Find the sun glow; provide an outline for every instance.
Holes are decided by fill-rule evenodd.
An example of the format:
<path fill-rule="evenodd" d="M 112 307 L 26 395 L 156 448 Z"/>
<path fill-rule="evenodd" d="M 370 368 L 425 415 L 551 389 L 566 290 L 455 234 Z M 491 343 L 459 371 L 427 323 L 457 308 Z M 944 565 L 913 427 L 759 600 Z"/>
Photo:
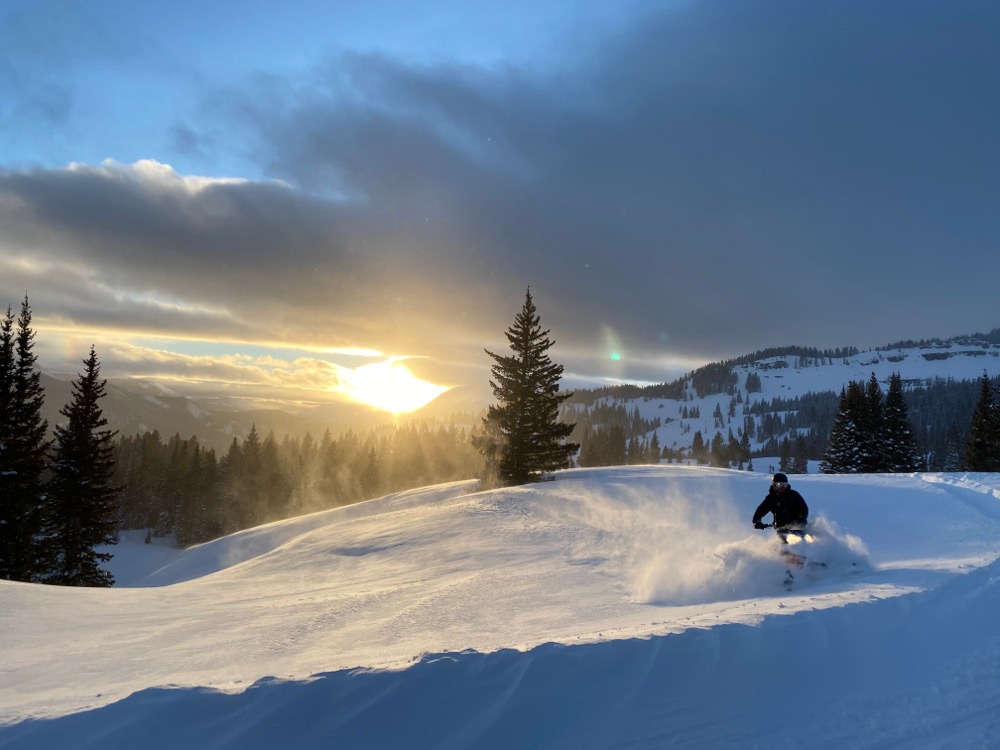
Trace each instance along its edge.
<path fill-rule="evenodd" d="M 369 364 L 352 369 L 346 369 L 342 374 L 343 383 L 332 390 L 345 394 L 353 400 L 395 414 L 411 412 L 421 408 L 448 390 L 447 386 L 440 386 L 420 379 L 414 375 L 396 358 L 391 358 L 383 362 Z"/>

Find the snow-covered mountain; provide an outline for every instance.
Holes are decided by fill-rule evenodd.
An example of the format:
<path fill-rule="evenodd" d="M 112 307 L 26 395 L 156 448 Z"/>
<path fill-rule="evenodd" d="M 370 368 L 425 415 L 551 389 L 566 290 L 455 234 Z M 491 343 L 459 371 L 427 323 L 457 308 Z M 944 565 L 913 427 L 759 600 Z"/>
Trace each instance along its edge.
<path fill-rule="evenodd" d="M 808 559 L 827 566 L 796 568 L 792 591 L 783 587 L 786 566 L 774 533 L 753 531 L 749 520 L 769 481 L 762 473 L 668 465 L 565 471 L 543 484 L 483 493 L 467 482 L 426 488 L 256 528 L 181 552 L 127 536 L 111 562 L 121 585 L 103 591 L 0 582 L 0 746 L 6 750 L 49 748 L 482 748 L 988 748 L 1000 746 L 1000 561 L 1000 474 L 810 475 L 794 478 L 811 507 L 817 542 L 807 548 Z"/>
<path fill-rule="evenodd" d="M 591 393 L 580 391 L 575 399 L 577 409 L 610 404 L 620 407 L 630 414 L 637 410 L 643 420 L 659 422 L 659 426 L 643 434 L 649 440 L 655 431 L 660 446 L 684 452 L 690 450 L 695 433 L 700 433 L 707 444 L 717 432 L 727 439 L 731 430 L 738 438 L 748 417 L 754 421 L 755 429 L 750 444 L 753 451 L 761 450 L 769 434 L 760 431 L 764 413 L 785 416 L 791 407 L 787 402 L 809 395 L 830 393 L 834 411 L 841 389 L 851 381 L 867 382 L 874 374 L 886 392 L 891 375 L 898 372 L 908 394 L 938 381 L 977 381 L 985 372 L 992 378 L 1000 376 L 1000 344 L 994 343 L 996 335 L 984 337 L 963 337 L 855 353 L 847 356 L 808 356 L 800 353 L 774 356 L 747 356 L 728 362 L 709 365 L 701 371 L 713 371 L 708 380 L 723 378 L 720 373 L 732 373 L 729 387 L 708 390 L 697 387 L 698 370 L 670 385 L 679 385 L 681 389 L 659 387 L 608 389 Z M 779 431 L 778 437 L 795 434 L 795 429 Z M 762 403 L 774 408 L 759 409 Z M 971 405 L 965 418 L 971 418 Z"/>

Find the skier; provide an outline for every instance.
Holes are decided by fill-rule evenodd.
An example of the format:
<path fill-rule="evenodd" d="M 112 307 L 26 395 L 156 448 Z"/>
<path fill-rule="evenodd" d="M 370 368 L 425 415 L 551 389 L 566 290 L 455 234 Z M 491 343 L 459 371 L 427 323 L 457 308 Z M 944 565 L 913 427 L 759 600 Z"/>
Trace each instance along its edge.
<path fill-rule="evenodd" d="M 802 496 L 796 491 L 790 488 L 787 476 L 783 473 L 775 473 L 768 494 L 755 511 L 752 521 L 755 529 L 763 529 L 768 527 L 762 521 L 763 516 L 769 513 L 773 514 L 773 525 L 783 539 L 789 530 L 804 528 L 808 520 L 808 507 Z"/>
<path fill-rule="evenodd" d="M 774 474 L 768 494 L 755 511 L 753 518 L 753 524 L 756 529 L 764 529 L 769 526 L 762 522 L 763 515 L 773 513 L 773 526 L 783 542 L 781 556 L 790 567 L 785 572 L 784 587 L 790 591 L 796 579 L 790 568 L 805 568 L 806 558 L 792 550 L 790 546 L 790 536 L 805 528 L 808 520 L 808 507 L 801 495 L 796 491 L 790 488 L 787 476 L 780 472 Z"/>

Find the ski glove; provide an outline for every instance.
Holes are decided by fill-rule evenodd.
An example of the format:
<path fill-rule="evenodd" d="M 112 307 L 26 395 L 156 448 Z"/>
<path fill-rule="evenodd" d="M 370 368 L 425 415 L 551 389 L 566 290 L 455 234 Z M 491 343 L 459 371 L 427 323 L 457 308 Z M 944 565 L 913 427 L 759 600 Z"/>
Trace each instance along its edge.
<path fill-rule="evenodd" d="M 756 521 L 758 522 L 754 522 L 754 528 L 757 529 L 766 529 L 767 527 L 765 524 L 760 521 Z"/>

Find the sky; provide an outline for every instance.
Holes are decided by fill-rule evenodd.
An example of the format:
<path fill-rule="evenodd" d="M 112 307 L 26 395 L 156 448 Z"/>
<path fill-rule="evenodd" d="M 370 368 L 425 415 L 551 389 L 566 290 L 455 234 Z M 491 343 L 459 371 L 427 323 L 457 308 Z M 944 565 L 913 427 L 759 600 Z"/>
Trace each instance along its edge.
<path fill-rule="evenodd" d="M 542 484 L 480 492 L 467 482 L 430 487 L 262 526 L 184 550 L 143 542 L 145 531 L 125 532 L 109 564 L 119 583 L 108 590 L 0 582 L 0 744 L 7 750 L 47 748 L 213 748 L 235 750 L 290 748 L 750 748 L 834 750 L 845 748 L 995 748 L 1000 734 L 1000 637 L 995 626 L 1000 599 L 1000 474 L 795 475 L 791 483 L 809 502 L 812 543 L 794 545 L 803 567 L 785 561 L 773 530 L 754 531 L 749 522 L 769 483 L 768 474 L 676 465 L 571 469 Z"/>
<path fill-rule="evenodd" d="M 996 328 L 1000 181 L 1000 7 L 987 0 L 955 3 L 762 0 L 500 3 L 291 0 L 281 3 L 7 0 L 0 10 L 0 304 L 30 299 L 41 367 L 72 374 L 94 344 L 106 376 L 151 378 L 177 390 L 304 402 L 347 397 L 399 412 L 449 388 L 488 395 L 488 349 L 499 350 L 529 287 L 568 383 L 664 382 L 705 363 L 773 346 L 870 347 L 905 339 L 972 333 Z M 413 395 L 380 404 L 386 390 Z"/>

